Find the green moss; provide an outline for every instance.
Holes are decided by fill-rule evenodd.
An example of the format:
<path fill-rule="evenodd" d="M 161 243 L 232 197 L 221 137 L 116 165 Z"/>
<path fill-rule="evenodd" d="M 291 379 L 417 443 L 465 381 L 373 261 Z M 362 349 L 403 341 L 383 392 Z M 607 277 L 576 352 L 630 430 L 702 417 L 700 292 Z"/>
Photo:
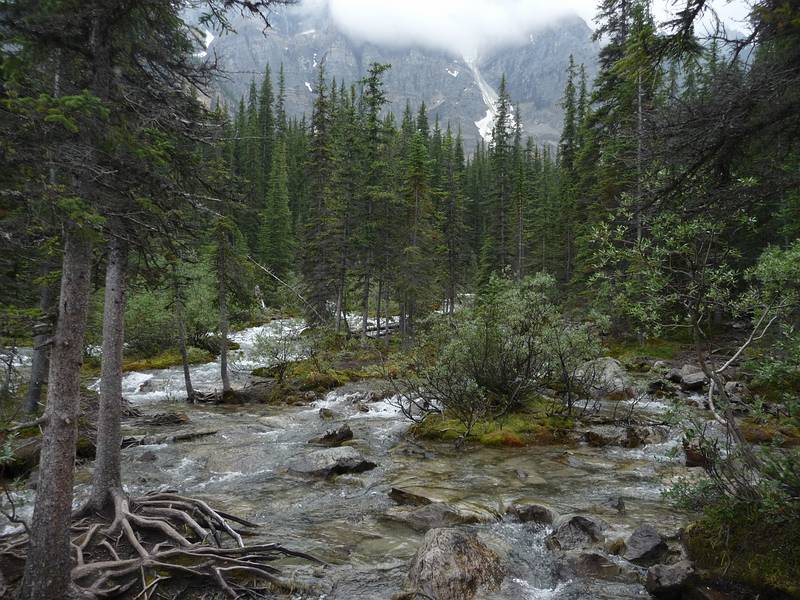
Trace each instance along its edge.
<path fill-rule="evenodd" d="M 608 354 L 634 370 L 643 370 L 647 360 L 671 360 L 675 358 L 686 349 L 687 345 L 682 341 L 670 339 L 654 339 L 646 340 L 644 344 L 640 344 L 635 340 L 616 339 L 607 343 Z"/>
<path fill-rule="evenodd" d="M 759 422 L 753 419 L 747 419 L 740 424 L 740 428 L 746 440 L 752 444 L 771 445 L 782 447 L 800 447 L 800 428 L 791 422 L 777 419 L 771 419 L 766 422 Z"/>
<path fill-rule="evenodd" d="M 123 361 L 123 371 L 138 371 L 164 369 L 176 366 L 182 365 L 182 358 L 180 352 L 175 349 L 170 349 L 152 357 L 128 359 Z M 188 359 L 190 364 L 202 364 L 214 361 L 215 357 L 208 351 L 192 347 L 188 348 Z"/>
<path fill-rule="evenodd" d="M 800 521 L 796 519 L 785 522 L 771 522 L 757 509 L 745 506 L 736 509 L 735 514 L 709 513 L 686 529 L 686 543 L 690 556 L 700 568 L 708 571 L 712 577 L 719 578 L 760 589 L 775 590 L 788 594 L 794 598 L 800 598 Z"/>
<path fill-rule="evenodd" d="M 574 421 L 560 417 L 544 415 L 530 410 L 530 404 L 527 409 L 493 420 L 479 422 L 474 426 L 468 441 L 491 447 L 517 447 L 533 445 L 545 445 L 563 442 L 567 432 L 574 427 Z M 420 423 L 412 426 L 411 433 L 420 438 L 438 441 L 453 441 L 464 436 L 465 428 L 459 421 L 444 415 L 432 415 Z"/>

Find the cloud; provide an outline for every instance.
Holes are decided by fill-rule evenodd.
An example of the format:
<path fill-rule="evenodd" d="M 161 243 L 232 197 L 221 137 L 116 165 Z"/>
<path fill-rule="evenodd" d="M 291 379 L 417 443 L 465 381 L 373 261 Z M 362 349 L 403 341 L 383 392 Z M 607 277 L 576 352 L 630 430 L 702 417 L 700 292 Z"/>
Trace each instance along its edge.
<path fill-rule="evenodd" d="M 328 9 L 331 16 L 340 28 L 351 37 L 362 41 L 400 47 L 416 45 L 472 58 L 492 48 L 518 45 L 526 42 L 531 32 L 566 15 L 577 14 L 592 27 L 598 0 L 301 0 L 300 10 L 313 11 Z M 747 13 L 747 0 L 715 0 L 713 4 L 727 23 L 732 24 Z M 654 0 L 653 8 L 657 21 L 664 21 L 682 4 L 684 0 Z"/>
<path fill-rule="evenodd" d="M 330 14 L 340 27 L 352 37 L 365 41 L 398 46 L 419 45 L 473 58 L 483 50 L 501 45 L 516 45 L 524 42 L 531 31 L 562 16 L 575 12 L 574 3 L 534 0 L 328 0 Z"/>

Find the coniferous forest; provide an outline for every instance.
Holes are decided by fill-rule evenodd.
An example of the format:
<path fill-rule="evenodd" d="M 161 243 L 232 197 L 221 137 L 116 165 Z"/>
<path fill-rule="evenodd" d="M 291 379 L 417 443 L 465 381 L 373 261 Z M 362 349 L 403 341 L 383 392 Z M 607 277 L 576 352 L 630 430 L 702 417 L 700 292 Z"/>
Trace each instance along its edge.
<path fill-rule="evenodd" d="M 681 0 L 665 21 L 647 0 L 600 0 L 596 14 L 597 78 L 570 56 L 566 59 L 561 142 L 543 143 L 525 132 L 511 82 L 500 79 L 490 135 L 474 146 L 425 104 L 391 101 L 385 85 L 393 65 L 370 63 L 358 81 L 337 81 L 319 61 L 312 112 L 299 117 L 290 104 L 284 65 L 268 64 L 241 99 L 224 96 L 219 84 L 227 75 L 203 42 L 205 30 L 233 37 L 242 18 L 257 21 L 266 35 L 285 0 L 125 1 L 0 1 L 0 393 L 0 597 L 39 600 L 63 598 L 436 598 L 800 598 L 800 18 L 800 8 L 788 0 L 751 2 L 744 33 L 729 32 L 706 0 Z"/>

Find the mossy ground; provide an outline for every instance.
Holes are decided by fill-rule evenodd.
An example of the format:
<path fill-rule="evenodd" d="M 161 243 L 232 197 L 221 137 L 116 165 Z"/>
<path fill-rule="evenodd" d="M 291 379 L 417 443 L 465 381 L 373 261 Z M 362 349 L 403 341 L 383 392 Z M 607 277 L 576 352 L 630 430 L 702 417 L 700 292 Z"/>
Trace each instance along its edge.
<path fill-rule="evenodd" d="M 800 429 L 794 420 L 775 418 L 766 419 L 746 418 L 740 424 L 740 428 L 746 440 L 752 444 L 765 445 L 787 448 L 795 448 L 800 447 Z"/>
<path fill-rule="evenodd" d="M 545 409 L 548 403 L 544 400 L 534 400 L 518 411 L 496 419 L 482 421 L 475 425 L 466 441 L 489 447 L 519 447 L 535 445 L 544 445 L 564 443 L 575 424 L 571 419 L 547 415 Z M 465 426 L 456 419 L 445 415 L 432 415 L 411 428 L 411 433 L 420 438 L 436 441 L 449 442 L 462 438 L 466 430 Z"/>
<path fill-rule="evenodd" d="M 649 366 L 649 361 L 660 360 L 670 361 L 676 359 L 688 350 L 688 345 L 686 341 L 678 339 L 647 339 L 642 345 L 636 339 L 608 339 L 605 344 L 608 350 L 608 355 L 618 360 L 629 369 L 636 371 L 646 370 Z"/>
<path fill-rule="evenodd" d="M 707 571 L 712 578 L 718 578 L 764 590 L 776 590 L 795 598 L 800 598 L 800 519 L 779 520 L 774 517 L 765 517 L 763 511 L 744 505 L 732 511 L 709 512 L 700 520 L 686 529 L 686 543 L 690 556 L 700 568 Z"/>
<path fill-rule="evenodd" d="M 182 358 L 179 349 L 167 349 L 153 356 L 145 357 L 140 356 L 126 357 L 123 361 L 123 372 L 142 371 L 164 369 L 182 365 Z M 210 352 L 198 348 L 188 347 L 189 364 L 202 364 L 215 361 L 215 356 Z M 82 373 L 83 377 L 100 377 L 101 358 L 92 356 L 84 358 Z"/>

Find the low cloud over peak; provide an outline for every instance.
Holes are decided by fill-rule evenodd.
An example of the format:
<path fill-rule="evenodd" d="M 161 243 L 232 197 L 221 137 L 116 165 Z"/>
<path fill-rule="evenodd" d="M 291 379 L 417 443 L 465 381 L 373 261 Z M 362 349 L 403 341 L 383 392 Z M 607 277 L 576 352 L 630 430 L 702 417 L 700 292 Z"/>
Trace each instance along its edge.
<path fill-rule="evenodd" d="M 494 47 L 517 45 L 525 42 L 529 34 L 537 28 L 571 14 L 577 14 L 576 5 L 586 3 L 579 0 L 563 2 L 535 0 L 307 0 L 303 4 L 310 10 L 328 8 L 331 16 L 340 28 L 354 39 L 391 46 L 422 46 L 433 49 L 447 51 L 459 56 L 474 58 L 480 53 Z"/>

